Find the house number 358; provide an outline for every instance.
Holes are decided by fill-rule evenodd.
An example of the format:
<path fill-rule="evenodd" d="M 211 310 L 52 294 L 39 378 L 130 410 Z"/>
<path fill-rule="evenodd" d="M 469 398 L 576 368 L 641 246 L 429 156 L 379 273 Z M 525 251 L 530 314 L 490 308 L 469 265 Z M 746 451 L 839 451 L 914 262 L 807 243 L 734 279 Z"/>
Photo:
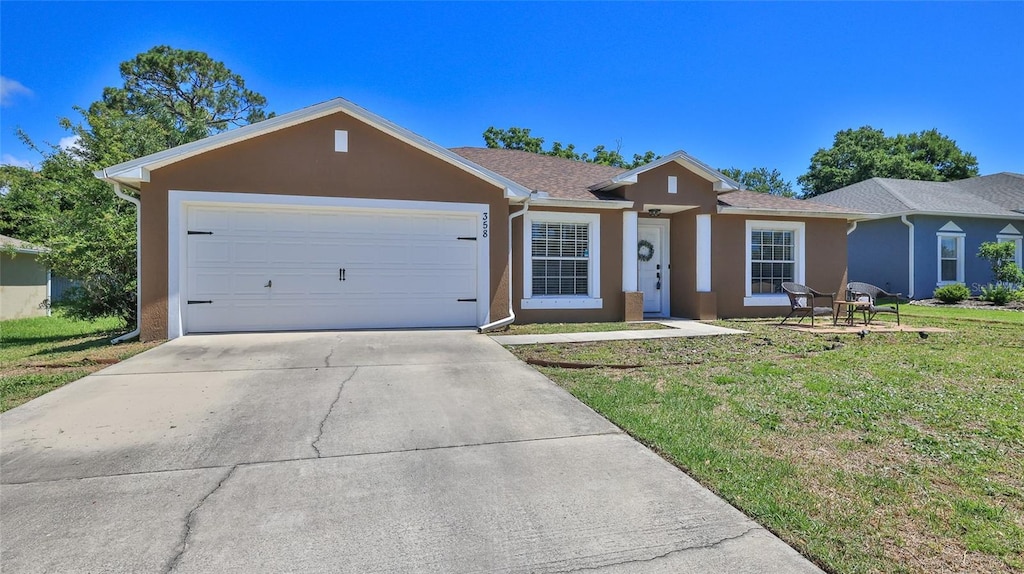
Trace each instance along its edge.
<path fill-rule="evenodd" d="M 482 237 L 487 239 L 488 235 L 488 230 L 489 226 L 488 219 L 488 213 L 483 211 L 482 216 Z"/>

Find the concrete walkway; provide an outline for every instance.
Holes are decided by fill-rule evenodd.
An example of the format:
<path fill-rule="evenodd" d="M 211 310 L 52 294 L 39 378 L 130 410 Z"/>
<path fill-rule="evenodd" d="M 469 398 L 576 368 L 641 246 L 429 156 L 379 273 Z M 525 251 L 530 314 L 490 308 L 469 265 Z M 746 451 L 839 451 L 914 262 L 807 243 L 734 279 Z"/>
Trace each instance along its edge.
<path fill-rule="evenodd" d="M 734 334 L 743 334 L 747 332 L 685 319 L 669 319 L 653 321 L 672 328 L 665 329 L 630 330 L 616 331 L 523 335 L 496 335 L 491 338 L 502 345 L 519 345 L 549 343 L 569 343 L 602 341 L 652 339 L 725 335 Z"/>
<path fill-rule="evenodd" d="M 0 572 L 503 572 L 661 572 L 798 573 L 819 571 L 781 541 L 508 353 L 489 337 L 463 331 L 423 331 L 194 336 L 177 339 L 0 415 L 0 531 Z"/>

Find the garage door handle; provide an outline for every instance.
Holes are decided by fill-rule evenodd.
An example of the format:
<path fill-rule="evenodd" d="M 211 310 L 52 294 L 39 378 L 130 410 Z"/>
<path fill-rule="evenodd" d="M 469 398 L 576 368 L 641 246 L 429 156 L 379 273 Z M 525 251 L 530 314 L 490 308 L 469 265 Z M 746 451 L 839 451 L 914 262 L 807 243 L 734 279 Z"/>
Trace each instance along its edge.
<path fill-rule="evenodd" d="M 272 280 L 268 280 L 268 282 L 263 286 L 266 288 L 271 288 L 272 286 Z"/>
<path fill-rule="evenodd" d="M 343 268 L 339 268 L 339 280 L 341 281 L 345 281 L 346 270 Z"/>

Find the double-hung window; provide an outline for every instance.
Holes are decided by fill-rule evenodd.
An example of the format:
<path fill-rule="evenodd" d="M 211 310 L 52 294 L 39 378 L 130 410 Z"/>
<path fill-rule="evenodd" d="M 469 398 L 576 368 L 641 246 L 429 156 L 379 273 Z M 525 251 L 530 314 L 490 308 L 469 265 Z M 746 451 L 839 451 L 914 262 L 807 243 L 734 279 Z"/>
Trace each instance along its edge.
<path fill-rule="evenodd" d="M 543 212 L 529 212 L 524 217 L 524 293 L 522 308 L 601 308 L 599 291 L 599 215 L 586 214 Z"/>
<path fill-rule="evenodd" d="M 964 283 L 964 241 L 965 235 L 961 233 L 941 233 L 937 233 L 938 241 L 938 284 Z"/>
<path fill-rule="evenodd" d="M 997 243 L 1009 242 L 1014 244 L 1014 262 L 1019 266 L 1024 267 L 1024 253 L 1022 253 L 1022 245 L 1024 242 L 1021 235 L 1003 234 L 1002 233 L 997 236 Z"/>
<path fill-rule="evenodd" d="M 746 290 L 744 302 L 745 306 L 761 306 L 788 305 L 788 299 L 782 289 L 782 282 L 804 283 L 804 226 L 803 222 L 757 221 L 748 220 L 746 224 Z"/>

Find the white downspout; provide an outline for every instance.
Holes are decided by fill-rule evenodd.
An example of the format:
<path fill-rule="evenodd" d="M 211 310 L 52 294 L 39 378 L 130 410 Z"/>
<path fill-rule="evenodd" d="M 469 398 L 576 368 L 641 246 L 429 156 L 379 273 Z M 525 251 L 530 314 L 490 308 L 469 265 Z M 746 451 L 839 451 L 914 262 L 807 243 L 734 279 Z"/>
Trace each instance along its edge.
<path fill-rule="evenodd" d="M 914 298 L 914 286 L 915 276 L 914 265 L 915 261 L 914 240 L 914 224 L 909 221 L 906 215 L 902 215 L 901 218 L 902 223 L 908 227 L 908 233 L 909 243 L 908 247 L 909 271 L 909 279 L 908 298 Z"/>
<path fill-rule="evenodd" d="M 525 215 L 529 208 L 529 204 L 532 194 L 524 201 L 522 209 L 509 215 L 508 224 L 508 317 L 483 325 L 478 328 L 478 333 L 484 333 L 504 327 L 514 322 L 516 317 L 513 308 L 513 219 Z"/>
<path fill-rule="evenodd" d="M 139 336 L 141 329 L 141 205 L 138 199 L 126 194 L 121 191 L 121 186 L 118 182 L 113 182 L 113 191 L 118 197 L 135 205 L 136 209 L 136 238 L 137 242 L 136 247 L 137 256 L 136 267 L 136 295 L 137 301 L 136 324 L 136 328 L 130 332 L 111 340 L 111 344 L 117 344 L 126 340 Z"/>
<path fill-rule="evenodd" d="M 849 226 L 847 231 L 847 235 L 851 234 L 856 230 L 858 223 L 855 219 Z"/>

